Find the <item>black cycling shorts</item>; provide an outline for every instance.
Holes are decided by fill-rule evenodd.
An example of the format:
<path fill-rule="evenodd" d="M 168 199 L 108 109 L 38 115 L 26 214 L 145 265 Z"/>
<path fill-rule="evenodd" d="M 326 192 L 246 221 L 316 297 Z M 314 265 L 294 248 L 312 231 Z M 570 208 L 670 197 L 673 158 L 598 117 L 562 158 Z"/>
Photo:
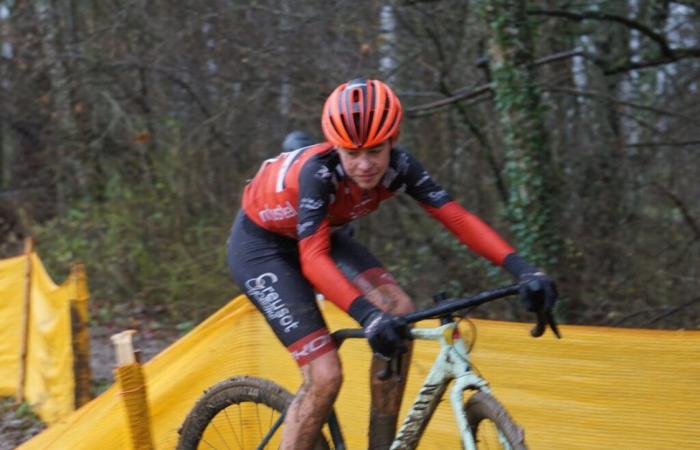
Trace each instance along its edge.
<path fill-rule="evenodd" d="M 232 278 L 265 317 L 279 339 L 287 348 L 300 366 L 305 364 L 335 348 L 324 320 L 316 302 L 316 295 L 313 287 L 302 274 L 297 240 L 285 237 L 265 230 L 247 218 L 243 212 L 239 212 L 233 225 L 227 248 L 229 269 Z M 352 238 L 352 232 L 348 226 L 331 233 L 331 256 L 341 271 L 365 294 L 381 284 L 396 284 L 393 278 L 367 248 Z"/>

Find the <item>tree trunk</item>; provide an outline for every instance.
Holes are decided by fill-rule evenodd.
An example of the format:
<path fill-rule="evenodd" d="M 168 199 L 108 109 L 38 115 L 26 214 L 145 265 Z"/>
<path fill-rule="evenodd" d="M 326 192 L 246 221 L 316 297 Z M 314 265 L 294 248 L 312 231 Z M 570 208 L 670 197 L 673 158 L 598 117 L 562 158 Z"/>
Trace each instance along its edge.
<path fill-rule="evenodd" d="M 481 0 L 479 9 L 489 28 L 489 54 L 496 106 L 498 112 L 505 149 L 506 164 L 505 175 L 508 191 L 507 209 L 512 233 L 520 252 L 528 256 L 534 263 L 553 268 L 558 260 L 559 243 L 553 221 L 553 207 L 557 193 L 552 160 L 545 124 L 545 115 L 534 73 L 531 28 L 525 13 L 526 2 L 522 0 Z"/>

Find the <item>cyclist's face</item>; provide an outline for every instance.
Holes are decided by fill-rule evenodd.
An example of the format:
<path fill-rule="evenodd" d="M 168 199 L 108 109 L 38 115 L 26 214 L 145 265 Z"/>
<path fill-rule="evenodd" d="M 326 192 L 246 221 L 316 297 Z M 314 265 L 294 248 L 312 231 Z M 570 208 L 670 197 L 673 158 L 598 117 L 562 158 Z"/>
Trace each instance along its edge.
<path fill-rule="evenodd" d="M 354 150 L 339 148 L 337 149 L 345 173 L 360 187 L 364 189 L 372 189 L 377 185 L 383 176 L 389 164 L 390 157 L 391 145 L 389 141 L 386 141 L 374 147 L 358 150 Z"/>

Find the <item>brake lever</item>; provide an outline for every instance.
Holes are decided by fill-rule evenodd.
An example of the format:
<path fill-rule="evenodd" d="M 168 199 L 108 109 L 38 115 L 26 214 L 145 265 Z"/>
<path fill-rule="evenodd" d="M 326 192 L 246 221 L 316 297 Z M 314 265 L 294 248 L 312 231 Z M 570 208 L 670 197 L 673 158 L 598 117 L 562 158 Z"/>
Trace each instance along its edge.
<path fill-rule="evenodd" d="M 402 375 L 401 369 L 402 367 L 402 352 L 397 352 L 393 357 L 385 361 L 385 365 L 381 372 L 378 373 L 377 378 L 382 381 L 386 381 L 392 377 L 392 375 L 396 374 L 398 378 L 398 381 L 401 381 Z"/>
<path fill-rule="evenodd" d="M 537 321 L 536 326 L 532 328 L 530 332 L 531 336 L 537 338 L 542 336 L 546 330 L 548 325 L 552 331 L 558 339 L 561 339 L 561 335 L 559 331 L 558 326 L 555 320 L 551 310 L 538 310 L 537 313 Z"/>
<path fill-rule="evenodd" d="M 550 309 L 547 313 L 548 323 L 552 331 L 558 339 L 561 339 L 561 335 L 559 331 L 558 326 L 555 320 L 551 310 Z"/>
<path fill-rule="evenodd" d="M 536 324 L 530 331 L 531 336 L 537 338 L 543 335 L 543 334 L 546 329 L 547 324 L 547 320 L 545 316 L 545 312 L 543 310 L 539 310 L 536 314 L 537 314 L 537 319 Z"/>

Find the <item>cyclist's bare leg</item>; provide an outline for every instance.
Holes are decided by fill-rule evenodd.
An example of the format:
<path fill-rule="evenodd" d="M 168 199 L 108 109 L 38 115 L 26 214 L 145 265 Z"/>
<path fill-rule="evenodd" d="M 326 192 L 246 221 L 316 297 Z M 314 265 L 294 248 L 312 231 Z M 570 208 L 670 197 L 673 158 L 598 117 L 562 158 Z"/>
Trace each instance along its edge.
<path fill-rule="evenodd" d="M 281 449 L 286 450 L 302 450 L 313 449 L 319 436 L 320 430 L 327 419 L 342 383 L 342 371 L 337 352 L 333 350 L 315 359 L 301 367 L 303 378 L 303 383 L 287 411 L 283 426 Z"/>
<path fill-rule="evenodd" d="M 377 358 L 373 358 L 370 371 L 371 381 L 371 393 L 372 399 L 370 412 L 369 445 L 370 450 L 388 449 L 395 435 L 397 418 L 405 387 L 407 372 L 410 364 L 412 345 L 408 342 L 408 351 L 403 357 L 402 366 L 402 373 L 400 379 L 393 377 L 385 381 L 379 380 L 377 374 L 384 369 L 387 363 Z M 366 297 L 379 308 L 390 313 L 399 315 L 414 311 L 414 306 L 410 298 L 397 284 L 383 284 L 366 293 Z"/>

